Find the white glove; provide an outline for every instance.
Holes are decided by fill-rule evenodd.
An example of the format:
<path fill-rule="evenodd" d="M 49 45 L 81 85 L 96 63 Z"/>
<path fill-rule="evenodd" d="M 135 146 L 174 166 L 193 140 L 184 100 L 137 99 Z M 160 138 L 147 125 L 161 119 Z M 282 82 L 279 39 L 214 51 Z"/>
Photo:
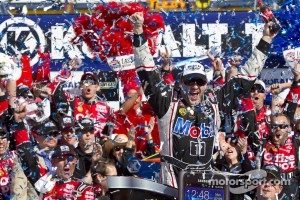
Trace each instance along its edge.
<path fill-rule="evenodd" d="M 53 177 L 53 173 L 49 172 L 42 177 L 34 184 L 35 188 L 38 192 L 43 194 L 48 192 L 51 191 L 54 186 L 55 186 L 56 180 L 51 177 Z"/>
<path fill-rule="evenodd" d="M 0 76 L 5 79 L 13 80 L 17 80 L 21 77 L 22 71 L 20 66 L 15 62 L 14 62 L 13 58 L 3 53 L 0 53 Z"/>

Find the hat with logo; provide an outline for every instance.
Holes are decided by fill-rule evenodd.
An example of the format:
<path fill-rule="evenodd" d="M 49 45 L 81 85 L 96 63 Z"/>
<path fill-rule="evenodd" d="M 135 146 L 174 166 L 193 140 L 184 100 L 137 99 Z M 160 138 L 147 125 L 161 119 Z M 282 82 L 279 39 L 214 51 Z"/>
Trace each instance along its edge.
<path fill-rule="evenodd" d="M 83 82 L 87 80 L 91 80 L 95 82 L 95 84 L 99 85 L 97 84 L 99 84 L 99 80 L 98 78 L 94 73 L 90 72 L 84 72 L 84 73 L 81 77 L 80 83 L 83 84 Z"/>
<path fill-rule="evenodd" d="M 256 85 L 261 85 L 264 89 L 265 90 L 266 89 L 266 85 L 265 84 L 262 80 L 256 79 L 255 83 L 253 84 Z"/>
<path fill-rule="evenodd" d="M 94 123 L 92 119 L 88 118 L 82 118 L 76 122 L 75 129 L 81 131 L 79 130 L 83 131 L 81 130 L 87 130 L 94 129 Z"/>
<path fill-rule="evenodd" d="M 118 134 L 114 137 L 113 142 L 114 143 L 113 146 L 123 145 L 126 145 L 128 141 L 128 137 L 124 134 Z"/>
<path fill-rule="evenodd" d="M 50 121 L 46 121 L 46 122 L 41 124 L 38 128 L 36 132 L 39 135 L 47 135 L 53 132 L 59 132 L 59 131 L 56 125 L 53 121 L 49 120 Z"/>
<path fill-rule="evenodd" d="M 70 116 L 63 116 L 59 118 L 59 129 L 62 130 L 68 129 L 74 127 L 75 125 L 74 118 Z"/>
<path fill-rule="evenodd" d="M 207 82 L 207 79 L 206 74 L 204 70 L 204 66 L 201 64 L 197 62 L 190 62 L 184 66 L 183 71 L 182 78 L 183 82 L 186 82 L 195 79 L 201 79 L 206 82 Z"/>
<path fill-rule="evenodd" d="M 265 165 L 261 168 L 267 172 L 267 176 L 268 174 L 271 175 L 276 179 L 282 180 L 281 179 L 281 172 L 280 168 L 275 165 L 271 164 L 267 164 L 269 165 Z"/>
<path fill-rule="evenodd" d="M 77 155 L 75 151 L 75 148 L 73 146 L 65 145 L 59 145 L 55 147 L 54 152 L 52 156 L 52 158 L 61 158 L 65 156 L 70 156 L 77 157 Z"/>

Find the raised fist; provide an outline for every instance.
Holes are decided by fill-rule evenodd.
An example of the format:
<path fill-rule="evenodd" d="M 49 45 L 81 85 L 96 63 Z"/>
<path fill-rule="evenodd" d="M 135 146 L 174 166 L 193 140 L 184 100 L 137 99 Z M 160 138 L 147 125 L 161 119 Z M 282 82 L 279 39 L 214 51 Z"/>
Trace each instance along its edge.
<path fill-rule="evenodd" d="M 142 26 L 144 22 L 144 20 L 143 13 L 141 12 L 138 12 L 134 13 L 134 14 L 129 17 L 131 18 L 129 18 L 135 29 L 136 26 L 137 28 Z"/>

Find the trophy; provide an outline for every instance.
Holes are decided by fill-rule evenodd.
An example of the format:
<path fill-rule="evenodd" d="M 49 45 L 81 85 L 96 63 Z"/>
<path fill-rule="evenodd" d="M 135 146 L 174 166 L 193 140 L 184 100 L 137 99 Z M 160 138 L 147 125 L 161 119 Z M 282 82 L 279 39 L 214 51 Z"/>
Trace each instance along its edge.
<path fill-rule="evenodd" d="M 275 17 L 271 9 L 264 4 L 262 0 L 258 0 L 257 5 L 259 6 L 261 14 L 263 19 L 266 23 L 272 21 L 273 23 L 270 27 L 270 32 L 272 33 L 276 33 L 281 29 L 281 25 L 278 23 L 277 22 Z"/>

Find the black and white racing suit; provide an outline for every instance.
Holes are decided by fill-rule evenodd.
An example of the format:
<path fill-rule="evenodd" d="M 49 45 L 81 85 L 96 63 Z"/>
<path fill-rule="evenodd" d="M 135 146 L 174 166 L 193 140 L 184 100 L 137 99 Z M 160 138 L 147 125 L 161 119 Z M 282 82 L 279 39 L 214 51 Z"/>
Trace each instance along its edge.
<path fill-rule="evenodd" d="M 148 44 L 143 34 L 139 35 L 134 34 L 134 44 L 135 65 L 146 96 L 154 111 L 158 117 L 160 139 L 162 144 L 162 155 L 167 155 L 172 156 L 186 163 L 199 165 L 206 169 L 210 168 L 214 149 L 215 137 L 219 130 L 223 121 L 223 117 L 231 113 L 233 109 L 237 107 L 240 97 L 249 93 L 257 75 L 259 74 L 264 65 L 270 46 L 271 45 L 263 40 L 254 48 L 251 56 L 242 68 L 243 75 L 238 75 L 230 80 L 222 87 L 215 91 L 207 89 L 199 104 L 195 106 L 191 106 L 187 101 L 180 97 L 181 92 L 171 85 L 167 85 L 163 80 L 159 71 L 156 67 L 152 56 L 149 50 Z M 166 163 L 161 163 L 161 173 L 162 183 L 175 187 L 177 187 L 177 183 L 173 165 Z M 253 122 L 250 126 L 255 126 L 255 115 L 253 110 L 247 112 L 247 116 L 248 121 Z"/>

